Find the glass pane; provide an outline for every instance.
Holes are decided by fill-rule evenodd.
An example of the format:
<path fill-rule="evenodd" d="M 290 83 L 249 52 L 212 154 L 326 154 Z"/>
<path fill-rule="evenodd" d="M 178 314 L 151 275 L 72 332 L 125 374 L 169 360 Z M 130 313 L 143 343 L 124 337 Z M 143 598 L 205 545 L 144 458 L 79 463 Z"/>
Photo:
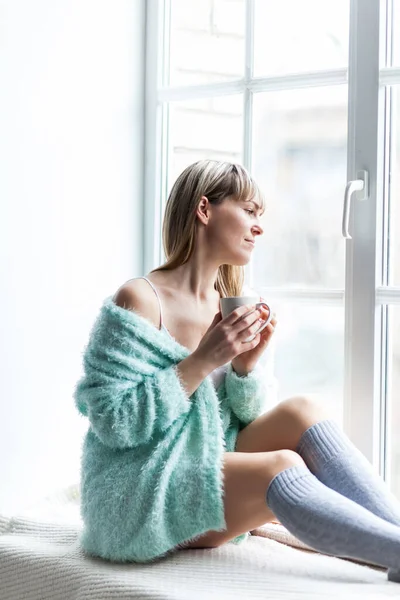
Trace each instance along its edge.
<path fill-rule="evenodd" d="M 214 98 L 174 102 L 169 104 L 168 161 L 168 191 L 173 183 L 186 166 L 202 159 L 225 160 L 235 162 L 242 162 L 243 112 L 243 95 L 239 95 Z"/>
<path fill-rule="evenodd" d="M 341 230 L 344 190 L 346 182 L 347 128 L 347 86 L 326 87 L 257 94 L 254 99 L 253 130 L 253 171 L 256 179 L 267 196 L 267 205 L 264 217 L 264 233 L 257 242 L 253 255 L 255 271 L 263 285 L 292 288 L 345 288 L 345 245 Z"/>
<path fill-rule="evenodd" d="M 400 0 L 393 0 L 393 13 L 392 15 L 393 19 L 392 42 L 393 43 L 392 50 L 393 51 L 392 58 L 392 62 L 393 66 L 400 66 Z"/>
<path fill-rule="evenodd" d="M 389 273 L 389 285 L 400 286 L 400 186 L 400 86 L 392 86 L 392 126 L 390 164 L 391 162 L 390 172 L 389 196 L 390 200 L 390 220 L 389 224 L 390 230 Z"/>
<path fill-rule="evenodd" d="M 266 292 L 261 294 L 270 305 L 273 312 L 276 312 L 278 323 L 274 337 L 273 355 L 274 359 L 274 374 L 278 382 L 278 400 L 280 401 L 291 396 L 305 394 L 319 397 L 330 413 L 339 423 L 343 424 L 344 345 L 344 311 L 343 307 L 311 305 L 303 302 L 285 302 L 281 300 L 275 301 L 273 297 Z"/>
<path fill-rule="evenodd" d="M 195 85 L 239 79 L 244 76 L 245 38 L 245 0 L 171 0 L 170 59 L 170 85 L 174 86 L 183 85 Z"/>
<path fill-rule="evenodd" d="M 349 0 L 255 0 L 255 20 L 254 67 L 256 76 L 273 75 L 315 70 L 322 70 L 348 67 Z"/>
<path fill-rule="evenodd" d="M 399 400 L 400 392 L 400 306 L 391 306 L 389 309 L 389 327 L 391 339 L 391 345 L 388 366 L 389 367 L 388 380 L 391 384 L 390 389 L 391 398 L 388 424 L 391 442 L 389 450 L 390 454 L 390 462 L 391 466 L 390 471 L 391 487 L 396 496 L 400 499 L 400 438 L 399 434 L 400 420 L 400 404 Z"/>

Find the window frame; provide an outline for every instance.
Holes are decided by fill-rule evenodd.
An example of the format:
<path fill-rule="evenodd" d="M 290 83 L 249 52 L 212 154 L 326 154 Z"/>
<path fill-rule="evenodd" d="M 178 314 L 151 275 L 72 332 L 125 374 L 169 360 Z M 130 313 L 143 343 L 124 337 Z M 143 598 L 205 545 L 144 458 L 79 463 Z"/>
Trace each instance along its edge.
<path fill-rule="evenodd" d="M 166 181 L 168 153 L 168 105 L 170 101 L 239 94 L 244 97 L 243 165 L 252 171 L 252 115 L 254 94 L 259 92 L 348 83 L 348 137 L 347 180 L 343 182 L 343 195 L 347 181 L 354 180 L 359 169 L 367 169 L 370 180 L 370 196 L 367 201 L 358 201 L 357 192 L 352 196 L 349 223 L 350 239 L 342 239 L 346 246 L 345 289 L 287 290 L 257 285 L 263 296 L 321 305 L 342 306 L 345 312 L 344 377 L 344 430 L 385 479 L 389 477 L 390 451 L 390 387 L 384 375 L 390 356 L 390 332 L 387 327 L 391 306 L 400 304 L 400 287 L 388 286 L 386 277 L 388 212 L 387 135 L 389 123 L 390 94 L 388 86 L 400 83 L 400 68 L 385 67 L 388 49 L 386 42 L 387 22 L 391 15 L 391 0 L 350 0 L 349 45 L 349 63 L 347 68 L 270 77 L 253 77 L 253 46 L 254 0 L 246 0 L 245 71 L 241 79 L 227 82 L 192 86 L 168 87 L 168 72 L 168 43 L 171 0 L 146 0 L 145 115 L 144 247 L 143 270 L 145 274 L 165 261 L 161 240 L 162 209 L 167 198 Z M 253 260 L 245 268 L 247 285 L 254 287 Z"/>

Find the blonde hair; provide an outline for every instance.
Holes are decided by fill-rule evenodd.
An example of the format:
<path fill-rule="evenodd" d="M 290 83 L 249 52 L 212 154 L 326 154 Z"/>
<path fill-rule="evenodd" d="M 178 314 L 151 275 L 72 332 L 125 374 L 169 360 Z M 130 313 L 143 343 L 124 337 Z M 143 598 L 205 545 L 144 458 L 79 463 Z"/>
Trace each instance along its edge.
<path fill-rule="evenodd" d="M 174 269 L 188 261 L 194 252 L 197 233 L 197 220 L 196 211 L 202 196 L 206 196 L 212 205 L 220 205 L 226 197 L 231 197 L 236 201 L 255 199 L 265 210 L 265 199 L 257 184 L 244 167 L 235 163 L 212 160 L 202 160 L 190 165 L 179 175 L 172 188 L 167 201 L 164 216 L 162 234 L 164 253 L 167 259 L 165 263 L 151 272 Z M 219 267 L 215 285 L 221 297 L 241 295 L 244 279 L 244 266 L 224 264 Z"/>

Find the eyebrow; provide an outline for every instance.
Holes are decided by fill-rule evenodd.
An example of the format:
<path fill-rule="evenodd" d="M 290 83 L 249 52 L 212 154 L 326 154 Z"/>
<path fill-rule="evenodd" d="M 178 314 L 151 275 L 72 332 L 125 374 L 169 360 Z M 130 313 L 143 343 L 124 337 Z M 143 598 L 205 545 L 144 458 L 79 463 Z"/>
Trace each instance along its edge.
<path fill-rule="evenodd" d="M 253 200 L 249 200 L 249 202 L 251 202 L 257 209 L 261 211 L 262 210 L 261 206 L 260 206 Z"/>

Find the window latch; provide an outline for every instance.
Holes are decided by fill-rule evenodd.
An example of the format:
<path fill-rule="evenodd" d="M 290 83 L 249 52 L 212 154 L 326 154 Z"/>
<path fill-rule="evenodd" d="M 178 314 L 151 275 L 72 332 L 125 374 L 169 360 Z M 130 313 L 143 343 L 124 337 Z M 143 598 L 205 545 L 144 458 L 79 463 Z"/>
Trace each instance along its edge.
<path fill-rule="evenodd" d="M 345 189 L 343 213 L 342 224 L 342 236 L 347 239 L 352 239 L 352 238 L 348 230 L 349 225 L 350 205 L 351 197 L 354 192 L 361 191 L 364 193 L 358 195 L 358 200 L 366 200 L 369 196 L 369 175 L 367 170 L 362 170 L 357 172 L 357 179 L 348 182 Z"/>

